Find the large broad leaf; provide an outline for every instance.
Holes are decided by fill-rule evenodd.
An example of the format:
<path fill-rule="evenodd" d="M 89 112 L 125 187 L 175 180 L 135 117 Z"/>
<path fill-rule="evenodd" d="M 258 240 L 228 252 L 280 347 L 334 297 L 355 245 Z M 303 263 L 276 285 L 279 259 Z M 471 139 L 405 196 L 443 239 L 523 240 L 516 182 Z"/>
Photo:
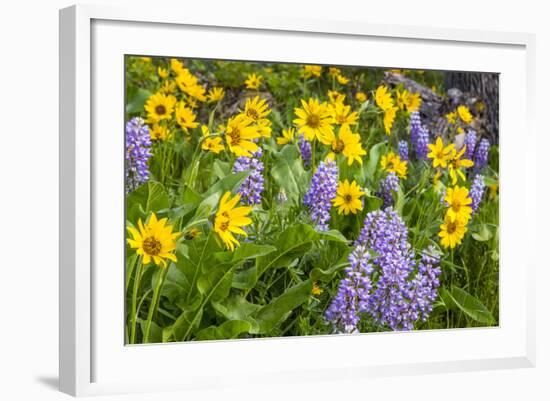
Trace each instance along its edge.
<path fill-rule="evenodd" d="M 181 205 L 175 208 L 171 209 L 168 213 L 170 220 L 173 221 L 179 218 L 184 218 L 193 212 L 198 206 L 203 199 L 203 197 L 190 187 L 185 184 L 184 183 L 180 198 L 181 200 Z"/>
<path fill-rule="evenodd" d="M 304 170 L 299 153 L 295 146 L 285 146 L 281 152 L 273 153 L 274 162 L 271 170 L 271 174 L 278 186 L 284 189 L 288 197 L 294 204 L 299 205 L 301 201 L 303 193 L 308 187 L 309 174 Z"/>
<path fill-rule="evenodd" d="M 234 268 L 234 265 L 226 264 L 221 264 L 216 266 L 211 266 L 208 271 L 200 276 L 197 282 L 197 286 L 205 301 L 218 301 L 228 296 L 232 281 Z"/>
<path fill-rule="evenodd" d="M 153 320 L 150 325 L 149 336 L 147 343 L 161 343 L 163 340 L 162 336 L 163 332 L 163 329 L 157 325 Z M 142 333 L 144 333 L 146 329 L 146 327 L 147 321 L 143 319 L 139 319 L 138 321 L 140 325 Z"/>
<path fill-rule="evenodd" d="M 349 258 L 350 248 L 343 253 L 343 254 L 338 260 L 338 261 L 327 268 L 323 269 L 319 267 L 316 267 L 311 271 L 310 276 L 313 281 L 319 281 L 328 282 L 332 280 L 339 272 L 349 265 L 348 256 Z"/>
<path fill-rule="evenodd" d="M 262 308 L 253 316 L 258 325 L 258 334 L 264 334 L 268 333 L 276 326 L 284 321 L 293 310 L 308 300 L 312 289 L 312 280 L 307 280 L 289 289 L 282 294 L 267 305 Z"/>
<path fill-rule="evenodd" d="M 230 166 L 228 162 L 225 162 L 218 159 L 215 159 L 213 163 L 212 172 L 213 170 L 214 175 L 220 179 L 224 178 L 230 174 Z"/>
<path fill-rule="evenodd" d="M 177 279 L 176 284 L 182 288 L 182 293 L 178 299 L 177 304 L 184 309 L 189 309 L 191 304 L 196 306 L 196 299 L 201 297 L 197 285 L 198 280 L 201 275 L 205 265 L 209 264 L 209 260 L 212 260 L 214 253 L 219 251 L 220 247 L 215 239 L 214 235 L 210 234 L 204 238 L 200 238 L 183 242 L 178 248 L 176 266 L 180 274 L 178 275 L 173 274 L 169 271 L 167 278 L 168 283 Z"/>
<path fill-rule="evenodd" d="M 378 197 L 370 195 L 365 195 L 364 197 L 365 211 L 368 212 L 378 210 L 380 209 L 383 203 L 382 199 Z"/>
<path fill-rule="evenodd" d="M 262 307 L 259 305 L 253 304 L 249 302 L 244 298 L 238 295 L 228 297 L 219 303 L 213 301 L 212 305 L 216 311 L 229 320 L 244 320 L 248 319 L 251 315 L 258 311 Z"/>
<path fill-rule="evenodd" d="M 202 309 L 198 309 L 197 311 L 184 311 L 177 319 L 173 325 L 163 329 L 162 334 L 162 341 L 167 342 L 172 340 L 179 341 L 186 340 L 190 338 L 190 334 L 195 330 L 196 330 L 200 323 L 202 318 Z"/>
<path fill-rule="evenodd" d="M 201 330 L 197 333 L 196 338 L 199 340 L 216 340 L 231 339 L 238 338 L 241 334 L 249 332 L 252 327 L 251 323 L 241 320 L 231 320 L 225 322 L 219 326 L 211 326 Z"/>
<path fill-rule="evenodd" d="M 492 325 L 494 322 L 494 318 L 483 303 L 465 291 L 453 285 L 449 290 L 444 288 L 441 289 L 440 293 L 443 300 L 448 308 L 457 308 L 476 321 L 485 324 Z"/>
<path fill-rule="evenodd" d="M 405 194 L 404 193 L 400 185 L 398 188 L 395 205 L 395 209 L 399 215 L 403 215 L 403 208 L 406 202 Z"/>
<path fill-rule="evenodd" d="M 130 206 L 127 211 L 127 219 L 133 223 L 136 223 L 137 219 L 145 216 L 152 212 L 157 212 L 169 208 L 169 198 L 162 184 L 150 180 L 148 183 L 141 186 L 126 197 L 126 204 Z"/>
<path fill-rule="evenodd" d="M 267 256 L 258 258 L 256 264 L 258 278 L 264 272 L 269 269 L 285 266 L 295 258 L 304 254 L 311 246 L 316 241 L 324 240 L 345 243 L 347 242 L 346 238 L 338 231 L 334 230 L 324 232 L 315 230 L 311 225 L 305 224 L 298 224 L 288 228 L 280 234 L 274 244 L 277 249 L 276 251 Z"/>
<path fill-rule="evenodd" d="M 247 259 L 258 258 L 256 257 L 265 256 L 277 250 L 275 247 L 270 245 L 262 245 L 251 243 L 240 243 L 242 244 L 233 251 L 229 252 L 220 252 L 215 254 L 214 257 L 218 262 L 223 263 L 235 264 Z"/>
<path fill-rule="evenodd" d="M 386 142 L 381 142 L 372 146 L 369 152 L 369 158 L 368 162 L 364 165 L 363 173 L 366 177 L 360 177 L 366 179 L 372 179 L 376 172 L 378 168 L 380 162 L 381 156 L 386 149 Z"/>
<path fill-rule="evenodd" d="M 472 236 L 476 241 L 483 242 L 487 241 L 492 238 L 493 235 L 491 230 L 488 224 L 481 224 L 474 232 L 472 229 Z"/>
<path fill-rule="evenodd" d="M 198 281 L 198 288 L 201 293 L 207 299 L 214 302 L 227 297 L 232 282 L 234 269 L 244 260 L 256 258 L 265 256 L 275 251 L 275 247 L 268 245 L 259 245 L 251 243 L 244 243 L 232 252 L 221 252 L 214 254 L 213 263 L 202 267 L 203 272 Z"/>
<path fill-rule="evenodd" d="M 143 111 L 144 105 L 149 97 L 151 96 L 151 93 L 145 89 L 139 88 L 136 92 L 133 98 L 129 100 L 126 106 L 126 112 L 131 114 L 135 113 L 139 113 Z"/>

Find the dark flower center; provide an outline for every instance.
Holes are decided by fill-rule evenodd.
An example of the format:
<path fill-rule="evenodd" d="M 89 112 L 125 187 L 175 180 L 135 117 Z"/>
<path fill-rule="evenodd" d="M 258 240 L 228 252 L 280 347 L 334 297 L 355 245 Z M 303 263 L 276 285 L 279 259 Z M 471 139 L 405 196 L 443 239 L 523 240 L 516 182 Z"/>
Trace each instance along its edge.
<path fill-rule="evenodd" d="M 320 124 L 320 119 L 318 115 L 316 114 L 309 114 L 307 118 L 306 123 L 309 127 L 314 128 L 319 128 Z"/>
<path fill-rule="evenodd" d="M 257 110 L 251 108 L 249 109 L 248 109 L 246 113 L 248 117 L 249 117 L 254 120 L 257 120 L 259 118 L 259 114 L 258 114 Z"/>
<path fill-rule="evenodd" d="M 225 221 L 220 224 L 220 228 L 222 231 L 226 231 L 229 227 L 229 221 L 227 220 Z"/>
<path fill-rule="evenodd" d="M 237 127 L 233 128 L 227 134 L 230 138 L 231 144 L 232 146 L 236 146 L 239 145 L 241 140 L 240 131 Z"/>
<path fill-rule="evenodd" d="M 456 230 L 457 226 L 456 222 L 449 222 L 447 225 L 447 231 L 449 234 L 453 234 Z"/>
<path fill-rule="evenodd" d="M 352 196 L 350 194 L 347 194 L 344 196 L 344 200 L 347 202 L 345 203 L 350 203 L 352 200 Z"/>
<path fill-rule="evenodd" d="M 340 114 L 336 116 L 336 120 L 338 124 L 342 124 L 346 122 L 346 116 L 342 114 Z"/>
<path fill-rule="evenodd" d="M 160 104 L 156 106 L 155 111 L 158 115 L 164 115 L 166 113 L 166 109 L 165 106 Z"/>
<path fill-rule="evenodd" d="M 332 145 L 332 149 L 334 153 L 340 153 L 344 150 L 345 146 L 345 143 L 340 139 L 336 140 L 338 141 L 333 141 Z"/>
<path fill-rule="evenodd" d="M 454 211 L 456 212 L 460 211 L 461 207 L 461 203 L 458 201 L 454 201 L 451 206 L 453 210 Z"/>
<path fill-rule="evenodd" d="M 147 237 L 143 242 L 143 248 L 146 253 L 150 255 L 154 256 L 158 255 L 161 251 L 162 247 L 161 243 L 156 238 L 152 237 Z"/>

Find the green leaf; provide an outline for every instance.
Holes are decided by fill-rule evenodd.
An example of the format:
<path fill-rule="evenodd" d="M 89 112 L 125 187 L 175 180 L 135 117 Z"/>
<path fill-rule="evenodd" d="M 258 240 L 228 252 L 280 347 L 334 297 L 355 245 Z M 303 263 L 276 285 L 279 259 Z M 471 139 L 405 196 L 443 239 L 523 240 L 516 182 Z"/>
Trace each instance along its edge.
<path fill-rule="evenodd" d="M 230 174 L 230 167 L 228 162 L 225 162 L 218 159 L 217 159 L 213 161 L 213 166 L 212 170 L 215 176 L 219 178 L 219 179 L 223 179 L 225 177 Z"/>
<path fill-rule="evenodd" d="M 139 88 L 134 96 L 127 104 L 126 108 L 126 112 L 131 114 L 136 113 L 141 113 L 144 109 L 144 105 L 149 97 L 151 96 L 151 92 L 141 88 Z"/>
<path fill-rule="evenodd" d="M 483 242 L 487 241 L 492 238 L 492 233 L 488 225 L 486 224 L 481 224 L 477 231 L 476 232 L 472 232 L 472 236 L 476 241 Z"/>
<path fill-rule="evenodd" d="M 347 243 L 346 239 L 339 231 L 333 230 L 324 232 L 316 231 L 311 225 L 305 224 L 298 224 L 288 228 L 284 231 L 280 233 L 274 244 L 276 251 L 266 256 L 258 257 L 256 265 L 258 279 L 267 269 L 280 267 L 288 265 L 295 258 L 301 256 L 308 251 L 314 242 L 322 240 L 333 241 L 343 243 Z"/>
<path fill-rule="evenodd" d="M 171 221 L 173 221 L 179 218 L 182 218 L 188 215 L 194 211 L 203 199 L 203 197 L 190 187 L 184 183 L 184 186 L 181 197 L 181 206 L 174 208 L 169 210 L 168 215 Z"/>
<path fill-rule="evenodd" d="M 182 293 L 178 301 L 178 305 L 192 304 L 199 295 L 198 292 L 197 282 L 203 271 L 205 270 L 203 266 L 208 266 L 213 254 L 221 249 L 220 248 L 213 234 L 209 234 L 206 238 L 198 238 L 193 240 L 185 241 L 178 249 L 176 266 L 181 274 L 177 276 L 178 280 L 176 283 L 182 288 Z M 167 279 L 169 282 L 177 277 L 169 272 Z M 182 248 L 186 250 L 182 253 Z"/>
<path fill-rule="evenodd" d="M 375 174 L 378 168 L 380 160 L 382 154 L 386 148 L 386 142 L 381 142 L 372 146 L 369 152 L 369 159 L 365 166 L 364 170 L 365 172 L 366 178 L 372 178 Z"/>
<path fill-rule="evenodd" d="M 403 208 L 406 202 L 405 194 L 404 194 L 402 188 L 401 190 L 401 186 L 399 186 L 397 193 L 396 199 L 395 208 L 397 212 L 400 216 L 403 214 Z"/>
<path fill-rule="evenodd" d="M 284 321 L 293 310 L 308 300 L 311 293 L 312 285 L 312 280 L 307 280 L 292 287 L 276 298 L 267 305 L 263 307 L 252 317 L 259 323 L 258 334 L 264 334 L 268 333 L 276 326 Z"/>
<path fill-rule="evenodd" d="M 276 251 L 276 247 L 269 245 L 260 245 L 252 243 L 243 243 L 233 251 L 229 252 L 219 252 L 214 255 L 215 259 L 221 263 L 235 264 L 248 259 L 264 256 Z"/>
<path fill-rule="evenodd" d="M 197 282 L 197 286 L 200 292 L 206 300 L 215 301 L 219 301 L 228 296 L 232 281 L 233 276 L 233 272 L 235 265 L 222 264 L 215 266 L 210 266 L 209 271 L 206 273 L 200 276 Z"/>
<path fill-rule="evenodd" d="M 302 197 L 302 191 L 308 187 L 309 174 L 304 170 L 298 150 L 295 146 L 285 146 L 281 151 L 273 153 L 274 162 L 271 170 L 271 174 L 274 180 L 279 187 L 284 189 L 288 197 L 294 204 L 299 205 Z"/>
<path fill-rule="evenodd" d="M 147 343 L 160 343 L 163 341 L 162 337 L 163 331 L 163 329 L 157 325 L 153 320 L 151 323 L 149 334 L 149 337 Z M 139 319 L 138 321 L 140 325 L 142 333 L 144 333 L 146 328 L 146 323 L 147 321 L 143 319 Z"/>
<path fill-rule="evenodd" d="M 368 212 L 378 210 L 380 209 L 383 203 L 382 199 L 378 197 L 370 195 L 365 195 L 364 199 L 365 203 L 365 211 Z"/>
<path fill-rule="evenodd" d="M 450 290 L 442 288 L 440 292 L 441 296 L 447 307 L 451 308 L 455 307 L 459 309 L 475 321 L 485 324 L 492 325 L 494 322 L 494 318 L 483 303 L 473 296 L 458 287 L 452 286 Z"/>
<path fill-rule="evenodd" d="M 169 198 L 162 184 L 150 180 L 148 183 L 141 186 L 127 196 L 125 204 L 133 206 L 128 210 L 127 219 L 133 223 L 136 223 L 138 217 L 143 217 L 135 214 L 135 207 L 139 206 L 140 210 L 145 213 L 145 217 L 151 212 L 157 212 L 169 208 Z"/>
<path fill-rule="evenodd" d="M 185 336 L 189 337 L 188 333 L 192 333 L 199 325 L 201 321 L 202 317 L 202 309 L 195 311 L 184 311 L 178 318 L 173 325 L 163 329 L 162 336 L 162 342 L 167 342 L 172 340 L 179 341 L 186 340 Z"/>
<path fill-rule="evenodd" d="M 253 304 L 249 302 L 244 298 L 238 295 L 234 295 L 229 297 L 225 299 L 220 303 L 212 302 L 214 309 L 227 319 L 230 320 L 244 320 L 248 319 L 251 315 L 258 311 L 262 307 L 259 305 Z"/>
<path fill-rule="evenodd" d="M 256 265 L 255 265 L 247 269 L 235 272 L 233 278 L 232 287 L 239 289 L 249 289 L 253 288 L 256 283 L 257 279 L 257 269 Z"/>
<path fill-rule="evenodd" d="M 225 322 L 219 326 L 211 326 L 206 328 L 199 331 L 196 336 L 197 340 L 216 340 L 233 339 L 238 338 L 241 334 L 249 332 L 252 327 L 251 323 L 246 321 L 238 320 L 231 320 Z"/>
<path fill-rule="evenodd" d="M 313 281 L 319 281 L 328 282 L 332 280 L 340 270 L 344 268 L 349 265 L 348 257 L 349 255 L 349 250 L 347 250 L 338 261 L 327 269 L 323 269 L 316 267 L 311 271 L 310 276 Z"/>

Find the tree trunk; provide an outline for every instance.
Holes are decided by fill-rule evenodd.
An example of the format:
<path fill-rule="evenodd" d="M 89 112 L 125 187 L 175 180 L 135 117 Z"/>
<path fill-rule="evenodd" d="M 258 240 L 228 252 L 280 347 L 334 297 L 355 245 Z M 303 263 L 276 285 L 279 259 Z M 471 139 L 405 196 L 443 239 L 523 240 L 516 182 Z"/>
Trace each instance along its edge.
<path fill-rule="evenodd" d="M 484 118 L 484 129 L 492 144 L 498 144 L 499 120 L 499 74 L 493 73 L 452 72 L 445 72 L 445 84 L 448 90 L 455 88 L 463 92 L 465 99 L 471 98 L 480 97 L 483 105 L 483 110 L 480 111 Z M 476 104 L 468 104 L 470 108 Z"/>

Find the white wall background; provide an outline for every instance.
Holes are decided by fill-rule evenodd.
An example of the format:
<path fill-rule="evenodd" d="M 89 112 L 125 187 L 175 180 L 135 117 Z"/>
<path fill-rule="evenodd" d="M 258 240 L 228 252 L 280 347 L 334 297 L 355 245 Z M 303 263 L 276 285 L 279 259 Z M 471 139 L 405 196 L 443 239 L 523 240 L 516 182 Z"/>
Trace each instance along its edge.
<path fill-rule="evenodd" d="M 58 9 L 73 4 L 70 0 L 3 1 L 0 12 L 0 138 L 0 365 L 0 400 L 56 400 L 69 398 L 57 392 L 58 193 Z M 539 156 L 537 174 L 540 221 L 538 233 L 526 233 L 540 244 L 537 278 L 537 336 L 538 358 L 537 367 L 533 369 L 375 379 L 359 383 L 343 382 L 296 386 L 281 385 L 277 388 L 251 388 L 246 394 L 235 390 L 194 394 L 173 393 L 111 397 L 104 399 L 153 400 L 186 399 L 293 400 L 388 399 L 429 400 L 498 399 L 545 400 L 550 398 L 549 380 L 550 374 L 549 264 L 545 252 L 550 237 L 544 228 L 550 227 L 548 214 L 545 210 L 549 169 L 544 158 Z M 528 32 L 537 33 L 537 111 L 538 149 L 550 150 L 547 125 L 550 60 L 550 33 L 545 2 L 533 0 L 507 2 L 470 0 L 444 2 L 440 0 L 310 1 L 275 0 L 271 1 L 155 0 L 150 6 L 160 7 L 164 4 L 179 4 L 183 13 L 208 13 L 208 9 L 238 9 L 243 13 L 255 8 L 278 15 L 338 19 L 364 19 L 370 22 Z M 128 0 L 94 1 L 98 3 L 127 4 L 137 3 Z M 533 187 L 533 203 L 537 199 Z"/>

